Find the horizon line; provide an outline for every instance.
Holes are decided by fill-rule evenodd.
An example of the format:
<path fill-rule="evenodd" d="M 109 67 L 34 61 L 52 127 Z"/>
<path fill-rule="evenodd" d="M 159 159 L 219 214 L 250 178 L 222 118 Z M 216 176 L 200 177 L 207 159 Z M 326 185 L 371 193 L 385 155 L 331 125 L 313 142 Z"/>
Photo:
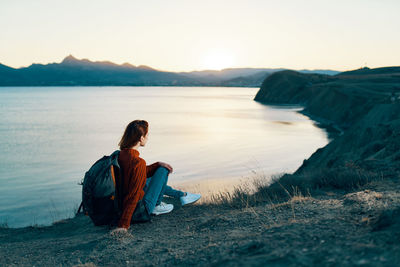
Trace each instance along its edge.
<path fill-rule="evenodd" d="M 302 68 L 298 69 L 283 67 L 262 67 L 250 66 L 252 67 L 235 66 L 219 69 L 202 69 L 182 70 L 178 71 L 170 70 L 158 69 L 148 65 L 144 64 L 135 65 L 129 62 L 124 62 L 119 64 L 109 60 L 91 60 L 87 58 L 83 58 L 79 59 L 71 54 L 65 57 L 59 62 L 51 62 L 43 63 L 33 62 L 27 66 L 22 66 L 16 67 L 9 65 L 0 62 L 3 65 L 14 69 L 18 69 L 27 68 L 35 64 L 42 65 L 56 64 L 60 64 L 66 59 L 70 57 L 78 61 L 88 61 L 94 63 L 109 63 L 114 64 L 118 66 L 122 66 L 128 64 L 134 67 L 145 67 L 150 68 L 156 71 L 164 72 L 185 73 L 195 72 L 214 71 L 220 71 L 232 69 L 279 69 L 301 71 L 305 70 L 314 71 L 319 70 L 330 71 L 345 72 L 343 71 L 356 70 L 351 68 L 347 69 L 336 69 L 322 68 L 324 67 L 318 68 Z M 367 65 L 363 65 L 358 68 L 359 69 L 367 67 L 370 68 L 395 67 L 396 66 L 390 66 L 368 67 Z"/>

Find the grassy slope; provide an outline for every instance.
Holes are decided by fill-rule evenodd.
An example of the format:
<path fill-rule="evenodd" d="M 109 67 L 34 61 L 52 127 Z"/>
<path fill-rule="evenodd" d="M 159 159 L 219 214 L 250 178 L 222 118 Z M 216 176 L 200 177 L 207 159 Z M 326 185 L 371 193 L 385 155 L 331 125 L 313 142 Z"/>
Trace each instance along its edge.
<path fill-rule="evenodd" d="M 400 263 L 400 192 L 399 183 L 389 181 L 385 183 L 370 183 L 362 190 L 344 194 L 333 191 L 314 197 L 297 195 L 284 202 L 273 204 L 233 206 L 229 205 L 198 205 L 180 208 L 178 204 L 174 212 L 161 216 L 155 217 L 151 223 L 132 225 L 131 236 L 112 237 L 106 227 L 94 227 L 87 217 L 81 216 L 60 222 L 50 227 L 40 228 L 0 229 L 0 266 L 147 266 L 151 265 L 196 266 L 212 265 L 217 266 L 327 266 L 352 266 L 356 265 L 379 266 L 394 266 Z M 392 214 L 386 212 L 389 204 Z"/>

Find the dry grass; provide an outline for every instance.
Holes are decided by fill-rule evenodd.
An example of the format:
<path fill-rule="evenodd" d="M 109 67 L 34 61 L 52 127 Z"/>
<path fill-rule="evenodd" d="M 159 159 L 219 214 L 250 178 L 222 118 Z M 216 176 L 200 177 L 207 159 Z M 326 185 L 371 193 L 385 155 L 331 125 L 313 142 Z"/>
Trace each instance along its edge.
<path fill-rule="evenodd" d="M 313 172 L 299 175 L 291 174 L 281 174 L 273 176 L 269 180 L 262 176 L 253 180 L 252 184 L 243 184 L 238 186 L 231 192 L 221 192 L 212 196 L 209 204 L 225 205 L 234 208 L 246 208 L 263 203 L 268 203 L 273 205 L 279 203 L 297 203 L 308 199 L 313 195 L 330 190 L 352 191 L 360 188 L 366 184 L 376 180 L 383 179 L 382 174 L 369 171 L 361 168 L 353 162 L 349 162 L 343 167 L 332 169 L 320 169 Z M 268 184 L 266 181 L 270 181 Z"/>

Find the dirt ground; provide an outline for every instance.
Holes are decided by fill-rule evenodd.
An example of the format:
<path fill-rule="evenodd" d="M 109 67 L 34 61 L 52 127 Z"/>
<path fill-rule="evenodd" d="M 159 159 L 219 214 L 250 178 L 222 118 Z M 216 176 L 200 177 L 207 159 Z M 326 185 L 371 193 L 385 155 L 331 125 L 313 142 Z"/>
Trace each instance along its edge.
<path fill-rule="evenodd" d="M 154 217 L 150 223 L 134 224 L 129 231 L 130 235 L 119 237 L 111 236 L 108 227 L 94 227 L 89 218 L 83 215 L 57 223 L 49 227 L 30 227 L 18 229 L 0 229 L 0 266 L 132 266 L 171 265 L 185 266 L 189 265 L 236 266 L 383 266 L 400 266 L 400 184 L 397 180 L 373 182 L 358 190 L 351 192 L 328 191 L 317 196 L 306 197 L 296 196 L 287 202 L 278 204 L 266 203 L 253 207 L 235 208 L 224 205 L 195 205 L 182 207 L 170 198 L 166 202 L 175 203 L 175 209 L 171 213 Z"/>

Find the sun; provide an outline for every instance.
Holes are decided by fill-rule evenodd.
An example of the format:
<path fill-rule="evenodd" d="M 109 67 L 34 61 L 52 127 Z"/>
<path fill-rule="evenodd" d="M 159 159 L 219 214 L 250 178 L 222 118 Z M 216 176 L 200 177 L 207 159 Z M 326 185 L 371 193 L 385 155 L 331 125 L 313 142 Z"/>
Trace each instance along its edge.
<path fill-rule="evenodd" d="M 234 60 L 233 56 L 227 52 L 223 51 L 212 51 L 214 52 L 210 52 L 203 58 L 203 62 L 202 66 L 204 69 L 213 70 L 220 70 L 225 68 L 232 67 Z"/>

